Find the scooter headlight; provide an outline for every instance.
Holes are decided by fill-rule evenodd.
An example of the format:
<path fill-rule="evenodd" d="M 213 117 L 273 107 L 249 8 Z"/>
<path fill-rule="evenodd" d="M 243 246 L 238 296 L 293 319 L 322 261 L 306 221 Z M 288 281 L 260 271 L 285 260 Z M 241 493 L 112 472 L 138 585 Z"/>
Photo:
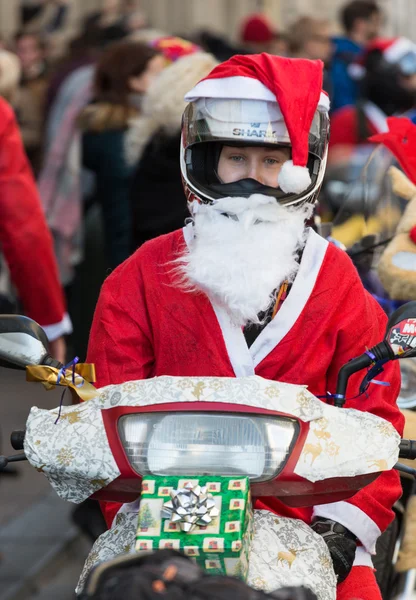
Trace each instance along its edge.
<path fill-rule="evenodd" d="M 282 470 L 289 457 L 292 446 L 299 432 L 299 425 L 296 420 L 284 417 L 215 413 L 182 413 L 145 413 L 126 415 L 119 419 L 118 427 L 123 446 L 132 468 L 142 476 L 151 474 L 165 476 L 171 475 L 198 476 L 248 476 L 253 482 L 260 482 L 272 479 Z"/>

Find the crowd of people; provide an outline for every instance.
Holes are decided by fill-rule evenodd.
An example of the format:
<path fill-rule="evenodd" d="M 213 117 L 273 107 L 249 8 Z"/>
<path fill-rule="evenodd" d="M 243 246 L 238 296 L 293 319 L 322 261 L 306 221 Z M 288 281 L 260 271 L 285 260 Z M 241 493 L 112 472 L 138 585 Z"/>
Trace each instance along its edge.
<path fill-rule="evenodd" d="M 416 46 L 410 39 L 382 39 L 383 13 L 375 0 L 351 0 L 340 13 L 344 36 L 333 37 L 330 22 L 302 15 L 282 33 L 262 14 L 249 15 L 241 24 L 238 44 L 207 30 L 188 35 L 154 30 L 133 1 L 103 0 L 101 11 L 88 16 L 82 24 L 72 22 L 70 1 L 32 3 L 22 12 L 22 29 L 0 49 L 0 200 L 0 241 L 2 252 L 0 312 L 24 311 L 45 328 L 55 358 L 86 357 L 90 330 L 88 359 L 97 365 L 98 387 L 161 375 L 225 377 L 259 375 L 271 380 L 306 385 L 321 399 L 334 386 L 340 366 L 382 339 L 386 317 L 379 305 L 366 293 L 356 270 L 344 253 L 305 226 L 310 222 L 323 183 L 320 215 L 331 219 L 334 207 L 324 182 L 350 162 L 359 147 L 371 151 L 369 136 L 386 132 L 390 115 L 405 115 L 416 121 Z M 309 523 L 327 542 L 339 582 L 338 598 L 347 600 L 364 588 L 367 600 L 380 598 L 371 565 L 376 539 L 393 518 L 392 505 L 401 493 L 397 473 L 390 470 L 347 502 L 286 512 L 275 498 L 260 499 L 261 508 Z M 368 408 L 402 432 L 403 418 L 394 402 L 400 387 L 397 365 L 388 365 L 385 370 L 392 383 L 369 394 Z M 163 577 L 170 563 L 162 568 L 131 571 L 150 599 L 157 596 L 161 585 L 178 598 L 192 582 Z M 200 571 L 194 577 L 194 598 L 209 597 L 205 581 L 200 595 Z M 121 505 L 108 503 L 103 510 L 109 527 Z M 272 332 L 259 353 L 259 338 L 270 323 Z M 91 597 L 116 598 L 110 585 L 108 590 Z M 244 587 L 240 597 L 263 596 Z M 294 598 L 296 593 L 282 591 L 273 597 Z M 221 589 L 225 599 L 228 589 L 222 580 Z M 283 337 L 290 352 L 280 349 Z"/>

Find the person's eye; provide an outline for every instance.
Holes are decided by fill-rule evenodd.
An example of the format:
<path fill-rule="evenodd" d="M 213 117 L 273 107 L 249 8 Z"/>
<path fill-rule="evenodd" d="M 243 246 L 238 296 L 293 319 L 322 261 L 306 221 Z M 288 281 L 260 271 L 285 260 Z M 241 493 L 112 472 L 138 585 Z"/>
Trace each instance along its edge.
<path fill-rule="evenodd" d="M 230 155 L 229 160 L 231 160 L 233 162 L 240 163 L 244 161 L 245 160 L 243 156 L 239 155 Z"/>
<path fill-rule="evenodd" d="M 265 161 L 267 165 L 274 166 L 278 164 L 281 164 L 282 160 L 280 159 L 274 158 L 268 157 L 270 158 L 266 158 Z"/>

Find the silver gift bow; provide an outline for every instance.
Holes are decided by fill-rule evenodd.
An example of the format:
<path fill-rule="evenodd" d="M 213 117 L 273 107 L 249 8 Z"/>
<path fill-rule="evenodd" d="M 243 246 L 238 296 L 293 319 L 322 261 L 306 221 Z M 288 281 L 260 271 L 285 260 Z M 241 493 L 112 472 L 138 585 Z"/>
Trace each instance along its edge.
<path fill-rule="evenodd" d="M 207 492 L 207 487 L 195 486 L 191 483 L 187 483 L 183 488 L 170 491 L 171 500 L 164 503 L 162 510 L 162 518 L 169 518 L 172 523 L 179 523 L 181 530 L 187 533 L 191 531 L 197 526 L 206 526 L 210 524 L 213 518 L 218 517 L 220 513 L 213 498 L 212 494 Z"/>

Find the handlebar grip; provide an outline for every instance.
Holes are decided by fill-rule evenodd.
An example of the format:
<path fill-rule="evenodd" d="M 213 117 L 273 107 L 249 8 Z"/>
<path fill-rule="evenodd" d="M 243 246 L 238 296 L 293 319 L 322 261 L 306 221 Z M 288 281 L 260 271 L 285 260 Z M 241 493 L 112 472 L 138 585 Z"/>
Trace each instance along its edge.
<path fill-rule="evenodd" d="M 10 441 L 12 446 L 14 450 L 23 450 L 24 448 L 25 430 L 16 430 L 11 433 Z"/>
<path fill-rule="evenodd" d="M 402 458 L 411 460 L 416 459 L 416 440 L 402 439 L 400 443 L 399 450 L 399 457 Z"/>

